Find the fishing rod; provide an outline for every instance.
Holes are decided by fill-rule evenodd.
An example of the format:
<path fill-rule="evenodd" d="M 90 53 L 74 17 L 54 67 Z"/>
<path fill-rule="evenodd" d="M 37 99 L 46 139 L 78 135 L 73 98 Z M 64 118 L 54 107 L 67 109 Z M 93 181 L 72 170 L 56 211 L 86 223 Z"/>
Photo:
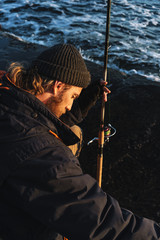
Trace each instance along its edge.
<path fill-rule="evenodd" d="M 100 187 L 101 187 L 102 181 L 102 177 L 103 159 L 103 152 L 104 144 L 107 142 L 109 142 L 110 137 L 114 136 L 116 133 L 116 129 L 110 124 L 109 124 L 106 126 L 104 126 L 105 107 L 105 100 L 103 95 L 102 95 L 101 114 L 100 127 L 98 135 L 98 137 L 96 137 L 91 140 L 86 144 L 89 145 L 96 140 L 98 141 L 98 147 L 97 166 L 97 180 Z M 104 76 L 104 80 L 107 84 L 107 70 L 108 58 L 109 40 L 110 21 L 111 2 L 111 0 L 108 0 L 107 12 L 106 31 L 105 42 L 104 61 L 104 73 L 103 71 Z"/>
<path fill-rule="evenodd" d="M 102 175 L 103 161 L 103 157 L 104 139 L 105 129 L 104 125 L 105 107 L 105 101 L 102 96 L 101 112 L 101 116 L 100 127 L 98 135 L 98 148 L 97 165 L 97 180 L 100 187 L 101 187 L 102 181 Z M 107 11 L 106 31 L 105 42 L 104 60 L 104 81 L 107 82 L 107 70 L 108 58 L 109 40 L 110 21 L 111 4 L 111 0 L 108 0 Z M 110 128 L 108 128 L 108 135 L 109 137 Z"/>

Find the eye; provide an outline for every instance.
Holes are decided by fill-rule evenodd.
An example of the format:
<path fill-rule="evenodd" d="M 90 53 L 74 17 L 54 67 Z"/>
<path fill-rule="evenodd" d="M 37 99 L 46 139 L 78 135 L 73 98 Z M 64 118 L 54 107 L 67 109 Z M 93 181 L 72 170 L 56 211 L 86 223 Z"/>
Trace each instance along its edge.
<path fill-rule="evenodd" d="M 73 94 L 72 99 L 76 99 L 78 97 L 74 95 Z"/>

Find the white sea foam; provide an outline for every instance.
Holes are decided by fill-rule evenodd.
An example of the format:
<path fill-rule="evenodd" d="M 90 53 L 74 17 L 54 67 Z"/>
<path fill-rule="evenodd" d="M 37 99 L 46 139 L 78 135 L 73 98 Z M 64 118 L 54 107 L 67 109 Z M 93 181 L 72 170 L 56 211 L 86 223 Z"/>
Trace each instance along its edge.
<path fill-rule="evenodd" d="M 146 28 L 148 26 L 149 22 L 147 19 L 145 22 L 139 22 L 139 20 L 137 16 L 134 20 L 130 21 L 130 23 L 129 23 L 131 27 L 132 27 L 137 30 L 141 28 Z"/>
<path fill-rule="evenodd" d="M 123 73 L 127 74 L 128 75 L 134 75 L 132 74 L 137 75 L 139 75 L 144 77 L 148 79 L 149 80 L 160 82 L 160 76 L 148 73 L 149 74 L 145 74 L 144 71 L 137 71 L 136 69 L 126 70 L 122 68 L 117 67 L 117 65 L 113 64 L 108 64 L 108 67 L 122 72 Z"/>
<path fill-rule="evenodd" d="M 151 21 L 153 25 L 157 26 L 158 25 L 158 21 L 156 19 L 152 19 Z"/>
<path fill-rule="evenodd" d="M 89 0 L 64 0 L 60 1 L 40 0 L 25 0 L 11 1 L 8 5 L 5 0 L 1 0 L 1 22 L 2 28 L 6 30 L 9 34 L 12 34 L 20 40 L 50 46 L 58 42 L 70 42 L 85 49 L 85 54 L 89 56 L 89 60 L 94 59 L 94 62 L 102 62 L 103 58 L 106 23 L 107 0 L 102 1 L 100 0 L 95 1 Z M 156 81 L 160 64 L 160 47 L 159 43 L 160 29 L 160 0 L 144 0 L 113 0 L 111 8 L 111 18 L 110 41 L 112 47 L 109 51 L 111 54 L 111 62 L 117 64 L 117 68 L 119 68 L 118 64 L 120 60 L 121 62 L 120 66 L 127 68 L 132 65 L 134 69 L 135 64 L 143 65 L 144 74 L 152 76 L 153 75 Z M 131 70 L 130 74 L 134 72 L 134 70 Z M 44 6 L 45 10 L 41 11 Z"/>

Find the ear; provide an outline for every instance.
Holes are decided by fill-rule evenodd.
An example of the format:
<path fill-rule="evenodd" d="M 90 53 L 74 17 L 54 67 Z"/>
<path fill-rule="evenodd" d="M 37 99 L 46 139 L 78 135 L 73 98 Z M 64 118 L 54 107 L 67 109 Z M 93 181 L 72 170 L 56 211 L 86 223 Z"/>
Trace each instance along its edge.
<path fill-rule="evenodd" d="M 59 95 L 59 91 L 60 93 L 63 89 L 65 84 L 59 81 L 55 81 L 54 85 L 52 87 L 52 92 L 56 97 L 57 95 L 58 93 Z"/>

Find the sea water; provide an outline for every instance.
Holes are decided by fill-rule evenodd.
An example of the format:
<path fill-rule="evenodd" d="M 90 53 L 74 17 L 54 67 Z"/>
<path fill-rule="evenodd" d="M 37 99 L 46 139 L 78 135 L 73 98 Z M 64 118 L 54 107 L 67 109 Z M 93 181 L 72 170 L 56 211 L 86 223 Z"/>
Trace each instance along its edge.
<path fill-rule="evenodd" d="M 81 52 L 84 57 L 98 63 L 103 64 L 104 58 L 106 22 L 107 8 L 107 0 L 63 0 L 59 1 L 43 0 L 0 0 L 0 23 L 3 30 L 23 41 L 40 44 L 47 46 L 51 46 L 60 43 L 70 43 L 75 45 Z M 112 0 L 111 7 L 109 50 L 109 58 L 108 67 L 120 70 L 129 74 L 137 74 L 145 76 L 154 81 L 160 81 L 160 0 Z"/>

